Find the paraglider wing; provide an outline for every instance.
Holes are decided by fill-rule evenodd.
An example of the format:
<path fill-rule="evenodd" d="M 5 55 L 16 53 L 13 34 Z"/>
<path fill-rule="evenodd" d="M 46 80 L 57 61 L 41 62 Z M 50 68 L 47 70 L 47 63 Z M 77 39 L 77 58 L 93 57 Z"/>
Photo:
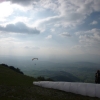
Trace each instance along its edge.
<path fill-rule="evenodd" d="M 85 96 L 96 97 L 100 98 L 100 84 L 88 83 L 73 82 L 58 82 L 44 81 L 41 81 L 37 82 L 33 82 L 33 84 L 44 87 L 49 88 L 51 88 L 61 90 L 68 92 L 70 92 L 83 95 Z"/>
<path fill-rule="evenodd" d="M 37 59 L 39 58 L 33 58 L 32 61 L 35 59 L 39 60 Z"/>

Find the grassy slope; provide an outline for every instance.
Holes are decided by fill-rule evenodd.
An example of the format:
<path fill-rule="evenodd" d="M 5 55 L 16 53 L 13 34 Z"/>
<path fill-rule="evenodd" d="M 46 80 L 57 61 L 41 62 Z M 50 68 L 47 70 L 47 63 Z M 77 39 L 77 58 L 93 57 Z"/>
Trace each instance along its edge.
<path fill-rule="evenodd" d="M 61 91 L 52 89 L 48 89 L 36 86 L 32 84 L 34 80 L 35 82 L 36 80 L 37 79 L 30 77 L 26 76 L 13 71 L 13 70 L 10 69 L 2 66 L 0 66 L 0 100 L 100 100 L 97 98 L 92 98 L 79 95 L 74 94 L 72 93 L 68 93 Z"/>

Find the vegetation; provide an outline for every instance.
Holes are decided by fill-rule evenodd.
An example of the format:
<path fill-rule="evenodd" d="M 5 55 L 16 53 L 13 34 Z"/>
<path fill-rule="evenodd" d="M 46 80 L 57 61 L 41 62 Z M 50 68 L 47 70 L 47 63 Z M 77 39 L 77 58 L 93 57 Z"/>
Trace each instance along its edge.
<path fill-rule="evenodd" d="M 37 81 L 37 79 L 36 78 L 27 76 L 23 74 L 19 73 L 16 71 L 15 71 L 4 65 L 0 65 L 0 100 L 99 100 L 99 98 L 95 98 L 89 97 L 84 96 L 71 93 L 64 92 L 59 90 L 51 89 L 44 88 L 37 86 L 33 85 L 33 81 Z"/>
<path fill-rule="evenodd" d="M 55 81 L 53 79 L 49 78 L 47 78 L 47 79 L 41 76 L 37 77 L 37 80 L 42 81 Z"/>
<path fill-rule="evenodd" d="M 22 70 L 21 72 L 19 68 L 15 68 L 14 66 L 9 66 L 6 64 L 1 64 L 2 66 L 7 67 L 21 74 L 23 74 Z"/>

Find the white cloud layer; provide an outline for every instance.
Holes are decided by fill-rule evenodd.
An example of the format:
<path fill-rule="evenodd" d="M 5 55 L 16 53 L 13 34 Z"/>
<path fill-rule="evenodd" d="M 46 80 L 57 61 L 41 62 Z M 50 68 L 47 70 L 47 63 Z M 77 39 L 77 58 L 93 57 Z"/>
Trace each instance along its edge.
<path fill-rule="evenodd" d="M 0 4 L 0 19 L 3 18 L 10 16 L 13 12 L 13 8 L 10 4 L 10 2 L 3 2 L 1 3 Z"/>
<path fill-rule="evenodd" d="M 24 23 L 20 22 L 19 22 L 15 24 L 9 24 L 4 27 L 5 26 L 0 26 L 0 31 L 9 32 L 17 33 L 21 33 L 34 34 L 39 34 L 41 32 L 35 28 L 33 28 L 26 26 Z"/>
<path fill-rule="evenodd" d="M 85 20 L 88 16 L 89 15 L 94 12 L 96 11 L 100 11 L 100 5 L 99 7 L 100 1 L 98 0 L 96 2 L 93 0 L 73 0 L 75 1 L 71 0 L 59 0 L 55 2 L 51 0 L 47 0 L 47 1 L 40 0 L 39 2 L 43 2 L 41 3 L 43 4 L 39 3 L 41 7 L 44 7 L 46 8 L 44 9 L 52 9 L 53 12 L 57 12 L 55 13 L 58 15 L 50 17 L 43 19 L 39 19 L 41 20 L 36 21 L 36 25 L 40 27 L 43 26 L 46 28 L 47 26 L 47 24 L 53 26 L 53 27 L 56 26 L 56 27 L 61 26 L 67 28 L 65 27 L 69 28 L 76 27 L 84 23 Z M 56 6 L 52 7 L 48 5 L 52 4 L 53 3 Z M 93 22 L 93 24 L 97 24 L 97 22 Z M 48 7 L 45 7 L 45 6 L 46 6 Z"/>
<path fill-rule="evenodd" d="M 95 28 L 87 31 L 84 31 L 76 32 L 76 35 L 80 36 L 79 37 L 79 41 L 81 44 L 87 46 L 85 45 L 90 46 L 96 47 L 94 46 L 100 46 L 100 29 L 97 29 Z"/>
<path fill-rule="evenodd" d="M 60 36 L 67 37 L 71 37 L 71 35 L 69 33 L 65 32 L 59 35 L 62 35 Z"/>
<path fill-rule="evenodd" d="M 52 35 L 49 35 L 45 38 L 47 39 L 51 39 L 52 37 Z"/>
<path fill-rule="evenodd" d="M 91 24 L 91 25 L 95 25 L 99 23 L 97 21 L 93 21 Z"/>

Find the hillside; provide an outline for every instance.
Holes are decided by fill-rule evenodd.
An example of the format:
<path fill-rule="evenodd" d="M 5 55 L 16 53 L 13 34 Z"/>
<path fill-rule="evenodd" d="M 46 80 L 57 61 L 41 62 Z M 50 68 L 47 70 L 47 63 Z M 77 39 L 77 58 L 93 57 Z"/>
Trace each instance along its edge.
<path fill-rule="evenodd" d="M 43 70 L 39 71 L 33 70 L 29 73 L 28 71 L 29 74 L 27 75 L 32 76 L 38 77 L 36 76 L 42 76 L 46 78 L 50 78 L 54 80 L 55 81 L 62 81 L 73 82 L 77 82 L 82 81 L 80 79 L 73 75 L 68 72 L 62 71 L 55 71 Z M 32 73 L 32 74 L 31 75 L 31 73 Z"/>
<path fill-rule="evenodd" d="M 13 70 L 8 68 L 1 65 L 0 66 L 0 100 L 99 100 L 98 98 L 84 97 L 86 96 L 77 95 L 72 93 L 68 93 L 57 90 L 52 89 L 48 89 L 40 87 L 33 85 L 33 81 L 34 81 L 38 80 L 32 77 L 27 76 L 14 71 Z"/>

